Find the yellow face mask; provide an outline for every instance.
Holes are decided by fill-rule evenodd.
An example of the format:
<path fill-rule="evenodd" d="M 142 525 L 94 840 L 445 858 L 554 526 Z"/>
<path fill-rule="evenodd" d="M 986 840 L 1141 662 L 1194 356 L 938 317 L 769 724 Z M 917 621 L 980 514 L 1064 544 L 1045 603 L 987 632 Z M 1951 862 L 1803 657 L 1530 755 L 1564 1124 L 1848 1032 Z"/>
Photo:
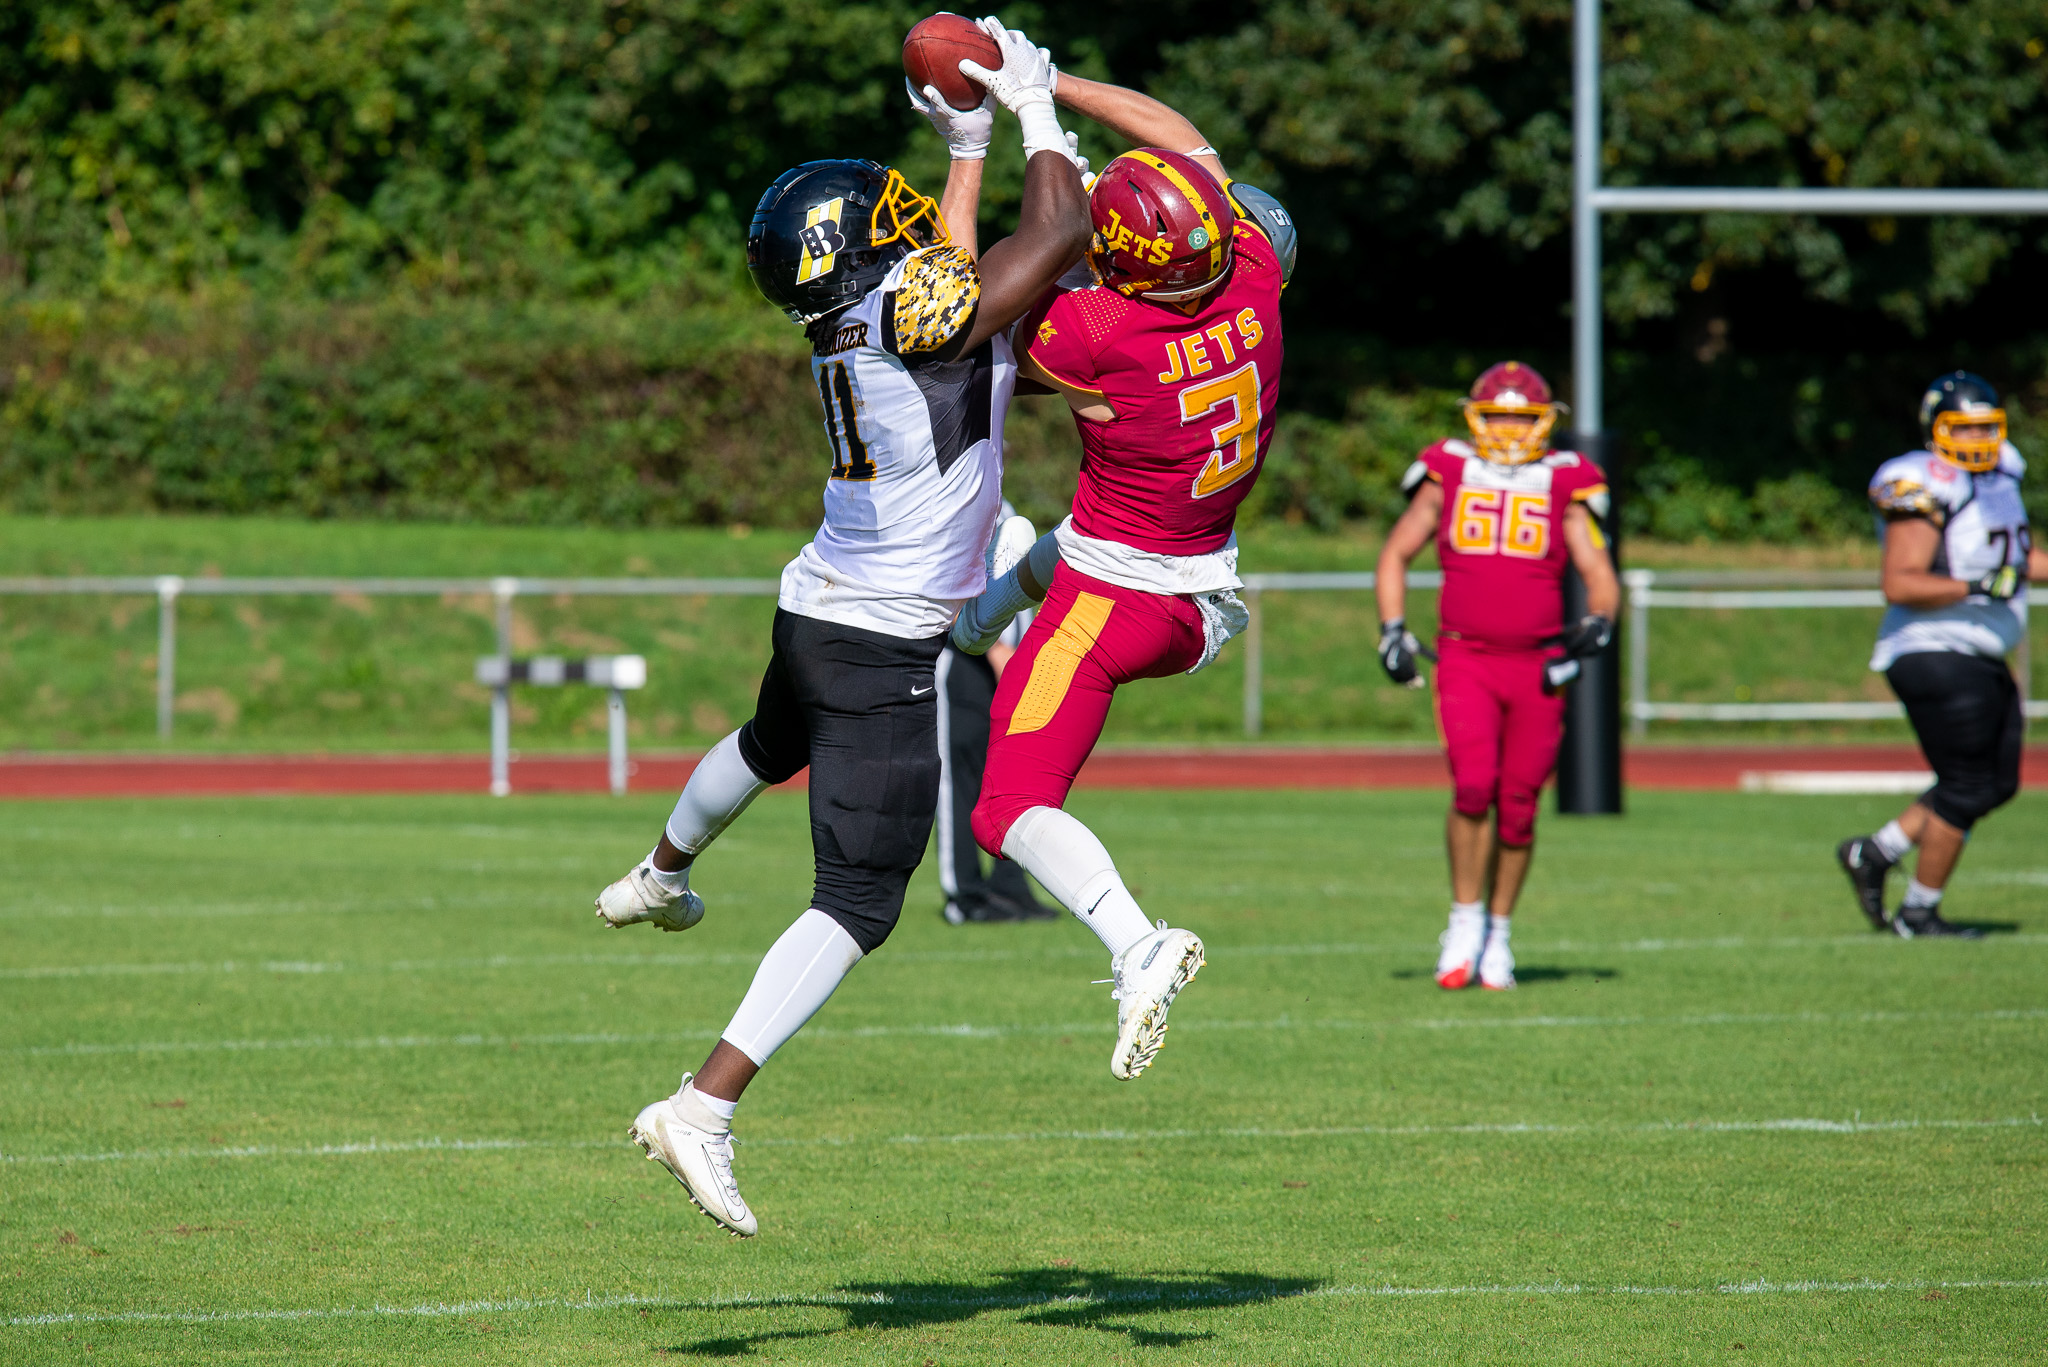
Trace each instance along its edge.
<path fill-rule="evenodd" d="M 1547 451 L 1548 439 L 1557 417 L 1557 404 L 1506 404 L 1468 399 L 1463 401 L 1464 414 L 1482 458 L 1498 464 L 1521 465 L 1538 459 Z M 1530 420 L 1520 431 L 1494 425 L 1494 419 L 1519 416 Z"/>
<path fill-rule="evenodd" d="M 1996 468 L 2006 437 L 2006 413 L 2001 408 L 1975 412 L 1944 411 L 1936 414 L 1932 420 L 1930 444 L 1938 455 L 1965 470 L 1982 473 Z M 1958 429 L 1990 428 L 1991 435 L 1962 436 Z"/>
<path fill-rule="evenodd" d="M 899 171 L 892 168 L 888 174 L 874 213 L 871 246 L 876 248 L 905 239 L 918 247 L 951 243 L 951 238 L 936 201 L 915 191 Z"/>

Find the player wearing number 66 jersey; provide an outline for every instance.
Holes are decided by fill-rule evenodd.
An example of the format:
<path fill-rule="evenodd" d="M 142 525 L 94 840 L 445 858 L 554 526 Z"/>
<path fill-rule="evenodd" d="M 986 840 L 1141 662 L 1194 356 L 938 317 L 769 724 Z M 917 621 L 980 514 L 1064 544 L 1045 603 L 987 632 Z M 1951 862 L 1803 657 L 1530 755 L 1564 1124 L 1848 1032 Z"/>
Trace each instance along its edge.
<path fill-rule="evenodd" d="M 1422 686 L 1415 659 L 1421 647 L 1405 624 L 1406 566 L 1433 538 L 1443 571 L 1435 702 L 1455 791 L 1447 828 L 1453 903 L 1436 973 L 1439 986 L 1456 990 L 1477 979 L 1490 989 L 1514 987 L 1509 921 L 1532 855 L 1537 796 L 1553 768 L 1562 735 L 1563 687 L 1576 673 L 1578 657 L 1597 653 L 1610 638 L 1620 590 L 1598 523 L 1607 510 L 1607 486 L 1599 468 L 1578 452 L 1550 450 L 1549 437 L 1559 408 L 1541 374 L 1512 360 L 1490 368 L 1476 381 L 1464 406 L 1472 440 L 1441 440 L 1423 451 L 1403 479 L 1412 503 L 1389 533 L 1378 564 L 1377 590 L 1382 626 L 1380 661 L 1394 681 Z M 1563 623 L 1562 579 L 1568 562 L 1586 582 L 1589 615 L 1574 623 Z"/>
<path fill-rule="evenodd" d="M 1118 1079 L 1136 1078 L 1157 1055 L 1171 1002 L 1204 962 L 1201 940 L 1141 911 L 1098 838 L 1062 807 L 1076 774 L 1098 738 L 1114 691 L 1125 683 L 1201 669 L 1247 620 L 1239 600 L 1233 516 L 1255 481 L 1273 428 L 1283 361 L 1280 295 L 1292 257 L 1293 228 L 1276 202 L 1247 189 L 1233 198 L 1220 161 L 1187 119 L 1136 92 L 1061 75 L 1057 100 L 1139 146 L 1107 165 L 1089 191 L 1094 235 L 1088 280 L 1049 296 L 1019 325 L 1020 376 L 1064 395 L 1076 418 L 1084 454 L 1072 513 L 986 600 L 1010 585 L 1045 603 L 1003 675 L 991 711 L 991 746 L 972 828 L 984 850 L 1019 863 L 1101 938 L 1110 954 L 1119 1023 L 1110 1069 Z M 955 629 L 955 644 L 976 650 L 1002 615 L 975 607 Z"/>

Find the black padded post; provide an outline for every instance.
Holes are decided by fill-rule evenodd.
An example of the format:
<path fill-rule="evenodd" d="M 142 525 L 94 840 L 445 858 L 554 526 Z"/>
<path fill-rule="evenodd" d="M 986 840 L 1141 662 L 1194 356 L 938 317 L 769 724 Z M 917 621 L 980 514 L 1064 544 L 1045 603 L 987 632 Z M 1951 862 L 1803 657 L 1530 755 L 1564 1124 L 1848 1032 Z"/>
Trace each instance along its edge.
<path fill-rule="evenodd" d="M 1621 623 L 1604 651 L 1583 661 L 1580 678 L 1568 687 L 1564 731 L 1557 769 L 1556 807 L 1559 814 L 1620 814 L 1623 809 L 1621 750 Z M 1603 524 L 1611 556 L 1619 573 L 1619 443 L 1609 434 L 1561 434 L 1553 440 L 1555 448 L 1575 450 L 1595 461 L 1606 472 L 1611 492 L 1610 514 Z M 1563 588 L 1565 620 L 1575 621 L 1587 611 L 1585 586 L 1576 571 L 1567 565 Z"/>

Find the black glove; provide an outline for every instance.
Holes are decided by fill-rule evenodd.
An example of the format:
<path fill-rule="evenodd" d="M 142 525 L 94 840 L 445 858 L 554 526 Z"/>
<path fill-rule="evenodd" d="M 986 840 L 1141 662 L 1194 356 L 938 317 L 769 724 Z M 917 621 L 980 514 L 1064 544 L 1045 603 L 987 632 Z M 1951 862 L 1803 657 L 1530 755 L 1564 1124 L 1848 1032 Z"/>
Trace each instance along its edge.
<path fill-rule="evenodd" d="M 1970 591 L 1972 595 L 1982 595 L 2000 601 L 2009 600 L 2017 594 L 2024 581 L 2017 567 L 2007 564 L 1999 567 L 1971 584 Z"/>
<path fill-rule="evenodd" d="M 1584 659 L 1597 654 L 1606 648 L 1613 636 L 1613 622 L 1604 615 L 1588 614 L 1566 628 L 1561 635 L 1561 643 L 1569 659 Z"/>
<path fill-rule="evenodd" d="M 1396 618 L 1382 624 L 1377 654 L 1390 680 L 1411 687 L 1423 686 L 1415 660 L 1424 651 L 1417 637 L 1405 628 L 1405 618 Z"/>

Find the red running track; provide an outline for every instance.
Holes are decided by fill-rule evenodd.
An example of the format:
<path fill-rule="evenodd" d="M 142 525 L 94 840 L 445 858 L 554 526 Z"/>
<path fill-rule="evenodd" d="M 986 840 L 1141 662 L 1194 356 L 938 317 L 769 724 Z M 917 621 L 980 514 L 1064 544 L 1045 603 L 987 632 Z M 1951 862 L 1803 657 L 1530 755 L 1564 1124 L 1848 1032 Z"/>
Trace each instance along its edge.
<path fill-rule="evenodd" d="M 381 794 L 481 794 L 488 790 L 488 761 L 482 755 L 218 755 L 96 754 L 0 756 L 0 799 Z M 1448 786 L 1443 760 L 1434 747 L 1339 747 L 1316 749 L 1234 746 L 1180 749 L 1103 749 L 1093 756 L 1078 778 L 1081 787 L 1137 789 L 1337 789 L 1438 788 Z M 1735 790 L 1746 771 L 1924 771 L 1926 762 L 1911 745 L 1865 746 L 1640 746 L 1626 750 L 1625 781 L 1638 789 Z M 600 756 L 527 755 L 512 764 L 512 788 L 521 793 L 597 792 L 606 789 L 606 765 Z M 679 789 L 696 762 L 697 754 L 655 753 L 635 760 L 631 780 L 636 791 L 669 793 Z M 2023 779 L 2029 787 L 2048 783 L 2048 745 L 2026 750 Z"/>

